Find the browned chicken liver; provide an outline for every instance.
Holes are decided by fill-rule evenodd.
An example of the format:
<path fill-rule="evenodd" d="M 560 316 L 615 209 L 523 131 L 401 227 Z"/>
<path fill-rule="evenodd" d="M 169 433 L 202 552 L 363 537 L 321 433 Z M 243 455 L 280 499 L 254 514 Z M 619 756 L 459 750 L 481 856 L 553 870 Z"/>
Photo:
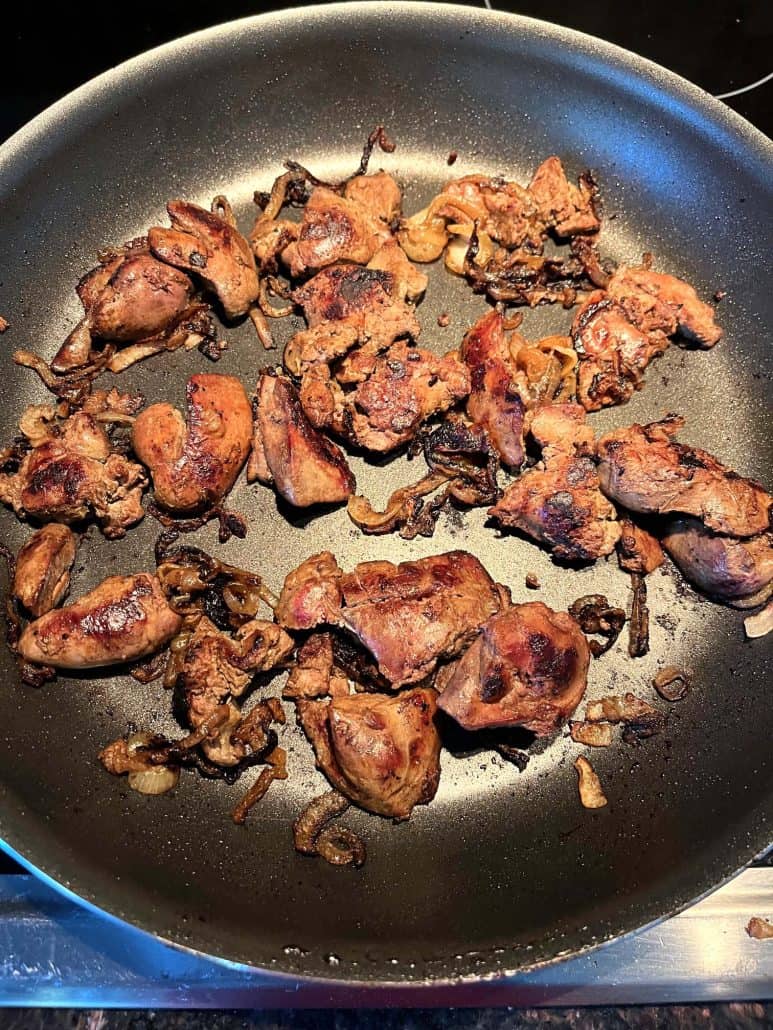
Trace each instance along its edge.
<path fill-rule="evenodd" d="M 678 443 L 674 438 L 684 423 L 680 417 L 670 416 L 645 426 L 635 425 L 610 432 L 601 438 L 598 443 L 599 477 L 602 489 L 607 496 L 633 512 L 657 514 L 677 513 L 695 516 L 715 532 L 738 537 L 756 536 L 769 528 L 772 499 L 761 485 L 730 470 L 706 451 Z"/>
<path fill-rule="evenodd" d="M 456 551 L 398 564 L 384 561 L 363 562 L 350 573 L 342 573 L 330 551 L 313 556 L 287 576 L 275 613 L 278 621 L 289 629 L 309 629 L 322 624 L 336 625 L 351 632 L 375 656 L 381 676 L 395 686 L 421 681 L 431 673 L 440 659 L 456 656 L 473 638 L 484 621 L 506 603 L 506 592 L 492 580 L 477 558 L 466 552 Z"/>
<path fill-rule="evenodd" d="M 180 677 L 189 723 L 194 729 L 211 716 L 216 707 L 230 699 L 240 697 L 256 673 L 267 671 L 276 667 L 290 655 L 294 647 L 294 641 L 279 625 L 265 620 L 253 619 L 241 626 L 234 638 L 222 632 L 207 617 L 201 617 L 185 650 Z"/>
<path fill-rule="evenodd" d="M 246 314 L 258 296 L 259 286 L 254 256 L 248 242 L 227 219 L 194 204 L 178 199 L 167 203 L 167 210 L 172 224 L 171 228 L 156 227 L 149 229 L 148 240 L 153 253 L 164 262 L 200 277 L 207 287 L 215 293 L 222 306 L 225 316 L 230 319 Z"/>
<path fill-rule="evenodd" d="M 382 212 L 377 210 L 380 204 L 371 189 L 363 205 L 364 191 L 361 185 L 350 190 L 350 196 L 341 196 L 326 187 L 319 186 L 314 189 L 305 207 L 299 235 L 283 252 L 282 259 L 288 265 L 291 275 L 297 276 L 323 268 L 336 262 L 354 262 L 363 266 L 371 259 L 384 240 L 390 236 L 390 228 L 380 216 Z"/>
<path fill-rule="evenodd" d="M 252 408 L 242 384 L 234 377 L 215 374 L 196 374 L 189 379 L 186 388 L 187 419 L 169 403 L 153 404 L 138 415 L 132 430 L 132 443 L 137 456 L 150 469 L 157 502 L 172 512 L 191 513 L 219 503 L 232 487 L 249 453 L 252 437 Z"/>
<path fill-rule="evenodd" d="M 545 405 L 536 411 L 529 431 L 542 447 L 542 463 L 519 476 L 508 488 L 500 500 L 489 512 L 501 525 L 520 530 L 547 546 L 556 557 L 568 561 L 592 561 L 612 552 L 620 536 L 620 528 L 614 508 L 601 492 L 593 452 L 593 431 L 584 424 L 585 414 L 578 404 Z"/>
<path fill-rule="evenodd" d="M 20 550 L 16 560 L 16 566 L 11 592 L 32 616 L 39 617 L 57 606 L 69 589 L 70 571 L 76 554 L 77 538 L 67 526 L 59 523 L 49 523 L 34 533 Z"/>
<path fill-rule="evenodd" d="M 188 276 L 148 253 L 146 244 L 142 240 L 138 245 L 125 247 L 124 252 L 111 256 L 81 279 L 77 291 L 85 312 L 84 319 L 66 340 L 50 365 L 55 372 L 65 372 L 88 363 L 93 338 L 126 343 L 140 341 L 161 333 L 187 310 L 193 291 L 193 284 Z"/>
<path fill-rule="evenodd" d="M 97 518 L 105 536 L 118 539 L 145 515 L 140 500 L 147 481 L 141 466 L 114 452 L 104 428 L 89 414 L 78 412 L 59 424 L 52 420 L 48 429 L 42 431 L 15 473 L 0 474 L 0 501 L 11 506 L 18 516 L 67 523 L 77 522 L 92 514 Z"/>
<path fill-rule="evenodd" d="M 715 324 L 713 309 L 699 299 L 694 289 L 682 280 L 644 268 L 621 267 L 611 278 L 605 290 L 595 292 L 589 296 L 575 315 L 572 334 L 580 360 L 578 397 L 587 411 L 625 402 L 642 384 L 644 371 L 650 362 L 669 346 L 669 338 L 679 334 L 707 348 L 713 346 L 721 336 L 721 329 Z"/>
<path fill-rule="evenodd" d="M 440 357 L 427 350 L 398 342 L 376 361 L 372 373 L 347 397 L 345 421 L 351 441 L 366 449 L 379 452 L 388 452 L 413 438 L 422 423 L 432 415 L 445 411 L 468 394 L 470 387 L 470 376 L 465 366 L 454 352 Z"/>
<path fill-rule="evenodd" d="M 745 539 L 724 536 L 708 530 L 699 519 L 687 517 L 671 520 L 667 525 L 662 538 L 663 545 L 671 558 L 689 581 L 714 599 L 737 607 L 746 608 L 765 603 L 773 592 L 773 533 L 767 532 Z"/>
<path fill-rule="evenodd" d="M 660 542 L 652 533 L 635 523 L 627 516 L 620 516 L 621 537 L 618 541 L 618 560 L 621 568 L 625 571 L 640 575 L 648 575 L 662 564 L 665 558 Z"/>
<path fill-rule="evenodd" d="M 460 356 L 470 370 L 471 389 L 466 408 L 469 419 L 485 428 L 491 441 L 498 452 L 504 464 L 519 469 L 524 459 L 523 432 L 525 405 L 514 380 L 513 363 L 505 340 L 503 315 L 495 309 L 483 317 L 467 332 L 461 347 Z"/>
<path fill-rule="evenodd" d="M 381 674 L 395 686 L 421 681 L 434 670 L 439 660 L 455 656 L 472 640 L 487 617 L 500 609 L 503 603 L 502 593 L 478 560 L 467 552 L 454 551 L 396 565 L 385 561 L 363 562 L 341 580 L 344 604 L 337 623 L 351 631 L 375 657 Z"/>
<path fill-rule="evenodd" d="M 264 373 L 259 380 L 257 392 L 257 409 L 254 429 L 253 450 L 247 472 L 248 480 L 258 479 L 264 483 L 273 484 L 280 495 L 296 507 L 345 502 L 355 488 L 355 479 L 340 448 L 325 437 L 310 423 L 303 410 L 295 387 L 287 377 Z"/>
<path fill-rule="evenodd" d="M 566 721 L 579 704 L 585 692 L 590 655 L 586 640 L 577 623 L 566 613 L 553 611 L 541 602 L 514 605 L 491 617 L 470 647 L 454 665 L 444 670 L 438 684 L 440 691 L 439 706 L 468 730 L 498 727 L 523 726 L 540 736 L 550 736 Z"/>
<path fill-rule="evenodd" d="M 506 248 L 532 247 L 539 248 L 548 232 L 553 231 L 560 237 L 596 232 L 600 225 L 593 209 L 593 191 L 586 176 L 581 177 L 578 187 L 569 183 L 559 157 L 551 156 L 538 168 L 528 188 L 521 187 L 516 183 L 480 175 L 471 175 L 449 183 L 442 192 L 467 206 L 467 213 L 450 204 L 447 213 L 441 208 L 440 215 L 459 222 L 464 213 L 478 222 L 479 229 Z"/>
<path fill-rule="evenodd" d="M 323 270 L 294 292 L 293 299 L 303 308 L 309 329 L 300 331 L 289 341 L 284 353 L 284 363 L 290 373 L 300 375 L 310 366 L 321 361 L 327 363 L 342 357 L 356 345 L 366 348 L 368 353 L 375 355 L 401 337 L 419 335 L 420 327 L 413 309 L 405 303 L 406 284 L 387 268 L 365 268 L 352 264 L 339 264 Z"/>
<path fill-rule="evenodd" d="M 408 819 L 415 805 L 429 803 L 436 793 L 440 774 L 440 739 L 434 723 L 437 696 L 432 689 L 418 688 L 392 696 L 364 693 L 338 697 L 329 701 L 300 701 L 298 707 L 299 719 L 314 748 L 318 766 L 336 789 L 366 810 L 395 819 Z"/>
<path fill-rule="evenodd" d="M 109 577 L 93 590 L 63 608 L 53 610 L 26 626 L 19 642 L 19 653 L 28 661 L 61 668 L 82 669 L 120 664 L 147 656 L 165 645 L 181 628 L 182 620 L 169 606 L 156 576 L 142 572 L 134 575 Z"/>
<path fill-rule="evenodd" d="M 278 622 L 289 629 L 306 630 L 325 623 L 335 624 L 338 619 L 342 602 L 341 582 L 343 573 L 331 552 L 324 551 L 308 558 L 287 575 L 275 612 Z"/>

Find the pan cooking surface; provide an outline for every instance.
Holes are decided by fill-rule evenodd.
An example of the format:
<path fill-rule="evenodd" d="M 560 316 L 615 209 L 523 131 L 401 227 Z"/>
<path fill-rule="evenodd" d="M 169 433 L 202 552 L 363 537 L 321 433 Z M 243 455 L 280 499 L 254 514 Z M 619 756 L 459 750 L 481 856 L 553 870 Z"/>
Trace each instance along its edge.
<path fill-rule="evenodd" d="M 657 268 L 686 277 L 703 297 L 727 290 L 717 315 L 726 337 L 707 353 L 671 347 L 648 371 L 646 387 L 628 405 L 590 417 L 595 430 L 680 412 L 688 418 L 683 440 L 706 448 L 743 474 L 771 479 L 769 297 L 762 270 L 770 248 L 770 149 L 763 137 L 691 86 L 617 49 L 543 23 L 448 6 L 353 4 L 250 19 L 184 39 L 103 76 L 36 120 L 0 151 L 0 223 L 4 247 L 0 310 L 12 326 L 3 338 L 2 439 L 10 439 L 24 404 L 47 399 L 34 375 L 11 364 L 11 350 L 25 346 L 51 356 L 79 315 L 74 286 L 102 246 L 132 238 L 163 219 L 165 200 L 178 195 L 205 205 L 218 192 L 230 196 L 244 231 L 253 219 L 252 191 L 266 188 L 290 156 L 323 177 L 349 174 L 372 125 L 383 122 L 399 148 L 373 159 L 404 183 L 406 212 L 418 210 L 449 177 L 482 170 L 526 182 L 542 158 L 557 152 L 573 174 L 590 165 L 600 180 L 605 217 L 601 249 L 621 261 L 653 250 Z M 632 689 L 650 698 L 652 675 L 666 663 L 692 668 L 695 686 L 685 701 L 669 707 L 668 731 L 637 748 L 619 744 L 591 755 L 610 804 L 596 813 L 580 808 L 572 763 L 579 749 L 559 738 L 534 756 L 524 773 L 457 735 L 445 753 L 438 799 L 401 826 L 352 810 L 343 819 L 367 841 L 369 858 L 362 871 L 336 869 L 293 853 L 291 819 L 324 784 L 300 731 L 288 726 L 290 780 L 274 786 L 242 828 L 231 823 L 230 810 L 249 779 L 231 788 L 185 774 L 173 795 L 145 799 L 100 770 L 96 752 L 133 724 L 174 733 L 168 694 L 158 685 L 92 673 L 34 689 L 21 685 L 4 649 L 0 833 L 8 845 L 79 896 L 168 939 L 215 955 L 293 973 L 361 980 L 424 980 L 513 969 L 574 952 L 673 911 L 728 876 L 770 842 L 773 811 L 769 641 L 745 642 L 741 615 L 705 602 L 661 570 L 651 577 L 652 648 L 646 659 L 628 660 L 623 641 L 591 666 L 589 697 Z M 236 564 L 260 571 L 276 591 L 287 571 L 316 549 L 331 548 L 346 569 L 365 559 L 407 560 L 457 547 L 472 551 L 518 600 L 539 599 L 559 609 L 591 591 L 626 606 L 629 582 L 614 560 L 577 573 L 558 569 L 538 547 L 486 527 L 482 509 L 441 520 L 432 540 L 361 536 L 342 509 L 310 520 L 281 508 L 271 490 L 240 479 L 229 505 L 249 516 L 250 534 L 219 548 L 212 525 L 189 539 Z M 238 374 L 250 391 L 267 357 L 249 324 L 224 330 L 231 347 L 214 369 L 199 352 L 166 354 L 136 366 L 117 380 L 119 388 L 182 404 L 185 378 L 196 370 Z M 152 546 L 160 526 L 149 516 L 120 543 L 109 543 L 93 528 L 79 551 L 71 595 L 78 596 L 108 574 L 153 567 Z M 448 351 L 486 305 L 441 268 L 431 268 L 428 294 L 419 309 L 423 345 Z M 359 490 L 381 505 L 393 489 L 420 476 L 420 465 L 399 457 L 386 465 L 353 460 Z M 523 331 L 531 339 L 569 326 L 571 314 L 548 309 L 526 312 Z M 0 515 L 3 541 L 16 549 L 30 532 L 5 510 Z M 301 322 L 290 319 L 277 332 L 280 345 Z M 538 595 L 524 588 L 528 571 L 543 584 Z"/>

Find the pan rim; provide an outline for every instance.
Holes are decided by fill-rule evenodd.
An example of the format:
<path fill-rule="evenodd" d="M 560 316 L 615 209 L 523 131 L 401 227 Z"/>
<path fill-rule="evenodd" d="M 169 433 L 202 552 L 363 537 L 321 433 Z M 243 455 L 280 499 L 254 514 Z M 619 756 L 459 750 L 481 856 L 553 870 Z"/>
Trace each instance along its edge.
<path fill-rule="evenodd" d="M 688 80 L 630 51 L 587 34 L 537 19 L 454 4 L 421 3 L 410 0 L 377 3 L 361 2 L 314 5 L 242 18 L 204 29 L 153 48 L 106 71 L 61 98 L 21 128 L 0 146 L 0 171 L 23 168 L 30 152 L 40 145 L 43 137 L 65 129 L 69 118 L 94 99 L 141 73 L 144 69 L 189 50 L 196 51 L 210 43 L 264 27 L 280 29 L 312 19 L 332 22 L 339 18 L 376 23 L 388 18 L 397 9 L 414 17 L 468 23 L 473 19 L 485 27 L 520 28 L 526 36 L 571 46 L 603 67 L 625 74 L 628 81 L 655 87 L 657 92 L 680 104 L 714 131 L 714 145 L 741 145 L 764 165 L 773 163 L 773 142 L 736 112 Z M 70 887 L 58 882 L 38 855 L 28 859 L 17 848 L 19 834 L 4 827 L 0 848 L 67 897 L 119 923 L 126 923 L 177 949 L 238 969 L 264 971 L 272 977 L 330 985 L 334 984 L 373 989 L 396 987 L 449 986 L 524 973 L 584 954 L 665 920 L 720 887 L 755 859 L 763 845 L 756 839 L 736 848 L 736 854 L 750 855 L 741 866 L 726 866 L 721 880 L 705 887 L 698 895 L 680 896 L 668 911 L 643 924 L 632 925 L 623 919 L 601 939 L 578 947 L 566 954 L 499 967 L 485 973 L 413 977 L 406 966 L 400 979 L 377 978 L 357 979 L 347 975 L 344 962 L 339 975 L 323 976 L 296 973 L 215 955 L 151 930 L 147 917 L 129 921 L 104 908 L 87 886 L 81 887 L 78 876 L 66 877 Z M 651 103 L 657 104 L 661 98 L 656 95 Z M 717 131 L 724 136 L 721 144 Z"/>

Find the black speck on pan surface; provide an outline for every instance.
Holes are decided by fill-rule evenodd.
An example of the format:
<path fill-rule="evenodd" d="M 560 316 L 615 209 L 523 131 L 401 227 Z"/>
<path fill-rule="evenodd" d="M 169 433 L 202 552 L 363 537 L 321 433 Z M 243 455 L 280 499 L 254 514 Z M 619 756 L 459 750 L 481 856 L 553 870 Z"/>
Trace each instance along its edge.
<path fill-rule="evenodd" d="M 164 218 L 165 201 L 176 195 L 207 204 L 216 193 L 228 194 L 245 231 L 253 219 L 252 191 L 267 188 L 289 156 L 327 177 L 355 168 L 363 140 L 374 124 L 384 124 L 399 147 L 373 159 L 404 183 L 406 211 L 418 210 L 447 178 L 481 170 L 526 182 L 543 157 L 557 152 L 573 174 L 592 166 L 604 198 L 603 250 L 618 260 L 635 260 L 650 249 L 659 268 L 688 278 L 704 298 L 726 290 L 718 315 L 725 337 L 710 353 L 673 348 L 649 370 L 646 387 L 628 405 L 591 418 L 596 429 L 682 412 L 688 420 L 683 439 L 708 449 L 742 473 L 771 483 L 771 293 L 765 272 L 771 251 L 771 144 L 742 120 L 686 82 L 624 51 L 546 23 L 452 6 L 383 3 L 335 5 L 255 18 L 203 32 L 147 54 L 93 81 L 39 117 L 0 149 L 0 232 L 3 242 L 0 311 L 12 327 L 1 339 L 0 427 L 9 440 L 24 404 L 47 399 L 33 374 L 12 365 L 11 350 L 26 346 L 50 357 L 79 316 L 74 285 L 104 245 L 130 239 Z M 560 738 L 519 771 L 490 753 L 444 757 L 438 799 L 399 826 L 355 812 L 346 821 L 366 839 L 370 858 L 360 871 L 335 869 L 293 853 L 291 820 L 323 783 L 300 731 L 289 726 L 290 779 L 272 790 L 242 828 L 228 816 L 241 789 L 187 776 L 173 794 L 155 800 L 135 794 L 100 769 L 95 754 L 130 723 L 173 731 L 168 693 L 123 677 L 62 678 L 39 691 L 21 686 L 9 655 L 2 650 L 3 716 L 0 732 L 0 834 L 8 847 L 79 896 L 170 941 L 225 958 L 293 974 L 360 981 L 436 981 L 521 968 L 581 950 L 674 911 L 721 881 L 763 849 L 773 836 L 773 707 L 770 703 L 770 640 L 745 641 L 740 614 L 703 602 L 659 572 L 650 581 L 651 655 L 631 662 L 619 645 L 592 666 L 589 697 L 632 689 L 649 697 L 652 675 L 665 664 L 690 666 L 696 684 L 686 700 L 670 707 L 667 732 L 637 748 L 618 746 L 591 755 L 610 804 L 596 813 L 579 807 L 573 761 L 578 748 Z M 593 591 L 625 606 L 629 584 L 612 561 L 578 573 L 556 568 L 537 547 L 486 528 L 483 510 L 441 524 L 432 540 L 362 537 L 341 510 L 294 526 L 278 511 L 273 492 L 240 480 L 229 503 L 250 518 L 250 534 L 217 550 L 227 560 L 262 572 L 275 590 L 288 570 L 310 553 L 329 546 L 346 569 L 367 558 L 410 559 L 456 547 L 468 549 L 521 600 L 535 599 L 523 583 L 527 571 L 538 575 L 541 599 L 559 609 Z M 424 346 L 453 348 L 486 302 L 439 268 L 431 268 L 428 295 L 419 310 Z M 157 524 L 149 517 L 119 545 L 93 531 L 83 546 L 73 597 L 111 573 L 151 567 Z M 187 375 L 212 367 L 196 351 L 162 356 L 130 369 L 116 384 L 181 404 Z M 215 370 L 239 375 L 249 390 L 267 359 L 249 324 L 224 331 L 231 347 Z M 418 472 L 400 457 L 384 467 L 354 461 L 359 489 L 377 502 Z M 571 316 L 560 310 L 527 311 L 523 330 L 529 338 L 567 327 Z M 3 511 L 2 542 L 17 549 L 29 530 Z M 218 549 L 211 525 L 196 542 Z M 452 174 L 445 163 L 450 151 L 459 153 Z"/>

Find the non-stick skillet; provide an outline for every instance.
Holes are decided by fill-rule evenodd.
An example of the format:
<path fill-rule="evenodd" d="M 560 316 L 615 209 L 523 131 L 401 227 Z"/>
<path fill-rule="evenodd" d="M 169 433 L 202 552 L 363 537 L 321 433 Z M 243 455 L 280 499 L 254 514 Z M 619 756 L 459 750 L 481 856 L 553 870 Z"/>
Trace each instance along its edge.
<path fill-rule="evenodd" d="M 404 182 L 406 210 L 417 210 L 449 175 L 448 153 L 459 152 L 453 175 L 481 169 L 524 181 L 544 156 L 558 152 L 572 171 L 595 168 L 605 203 L 604 250 L 624 261 L 653 250 L 658 267 L 688 277 L 705 297 L 725 291 L 719 314 L 726 338 L 709 354 L 673 347 L 648 373 L 646 389 L 625 406 L 592 418 L 597 427 L 641 421 L 675 409 L 688 417 L 685 439 L 713 451 L 738 471 L 771 481 L 769 329 L 773 305 L 765 271 L 771 250 L 772 146 L 746 123 L 688 83 L 613 46 L 540 22 L 443 4 L 338 4 L 235 22 L 167 45 L 98 78 L 41 115 L 0 149 L 1 312 L 12 326 L 1 339 L 0 429 L 7 440 L 25 403 L 45 399 L 36 378 L 11 364 L 11 350 L 24 346 L 51 355 L 78 316 L 74 285 L 102 246 L 131 238 L 162 218 L 165 200 L 176 195 L 205 203 L 218 192 L 230 196 L 245 229 L 251 224 L 253 189 L 265 189 L 290 156 L 324 177 L 350 173 L 369 129 L 383 122 L 399 147 L 376 161 Z M 65 677 L 37 691 L 19 684 L 12 657 L 3 651 L 0 833 L 7 849 L 82 898 L 168 940 L 225 958 L 296 974 L 362 981 L 435 980 L 515 969 L 577 952 L 674 911 L 732 874 L 770 842 L 773 810 L 769 641 L 746 642 L 738 614 L 702 601 L 669 574 L 655 574 L 650 589 L 652 654 L 634 663 L 620 646 L 593 664 L 590 696 L 629 688 L 650 697 L 652 675 L 665 663 L 690 667 L 696 684 L 686 700 L 669 707 L 668 732 L 637 747 L 619 745 L 593 756 L 611 803 L 593 814 L 580 808 L 572 762 L 577 749 L 560 738 L 534 756 L 524 773 L 466 740 L 451 740 L 437 800 L 399 827 L 355 811 L 346 818 L 368 843 L 369 859 L 361 871 L 335 869 L 293 853 L 290 822 L 323 782 L 298 731 L 289 728 L 291 780 L 273 789 L 242 828 L 228 816 L 239 790 L 187 776 L 173 795 L 148 800 L 100 770 L 95 753 L 132 723 L 172 732 L 168 694 L 124 677 Z M 276 589 L 289 569 L 312 551 L 330 546 L 346 568 L 365 558 L 407 559 L 456 547 L 469 549 L 523 601 L 527 571 L 542 581 L 541 598 L 558 609 L 594 590 L 624 605 L 629 585 L 612 561 L 578 573 L 558 568 L 535 546 L 485 527 L 483 511 L 443 520 L 432 540 L 362 537 L 341 510 L 310 520 L 279 509 L 272 491 L 239 482 L 231 506 L 250 515 L 250 534 L 220 550 L 230 561 L 260 570 Z M 452 348 L 486 303 L 440 269 L 435 269 L 420 314 L 424 344 Z M 150 567 L 158 524 L 149 517 L 121 543 L 111 545 L 94 529 L 82 544 L 72 593 L 77 595 L 111 572 Z M 134 367 L 118 385 L 181 403 L 186 375 L 211 368 L 204 356 L 177 352 Z M 239 374 L 249 388 L 267 359 L 248 324 L 223 331 L 231 346 L 216 370 Z M 388 465 L 354 462 L 360 486 L 376 502 L 420 472 L 400 457 Z M 523 330 L 529 337 L 568 325 L 566 311 L 527 311 Z M 29 530 L 3 511 L 2 540 L 16 549 Z M 196 541 L 216 549 L 215 530 L 205 529 Z M 436 326 L 441 311 L 451 314 L 448 329 Z"/>

